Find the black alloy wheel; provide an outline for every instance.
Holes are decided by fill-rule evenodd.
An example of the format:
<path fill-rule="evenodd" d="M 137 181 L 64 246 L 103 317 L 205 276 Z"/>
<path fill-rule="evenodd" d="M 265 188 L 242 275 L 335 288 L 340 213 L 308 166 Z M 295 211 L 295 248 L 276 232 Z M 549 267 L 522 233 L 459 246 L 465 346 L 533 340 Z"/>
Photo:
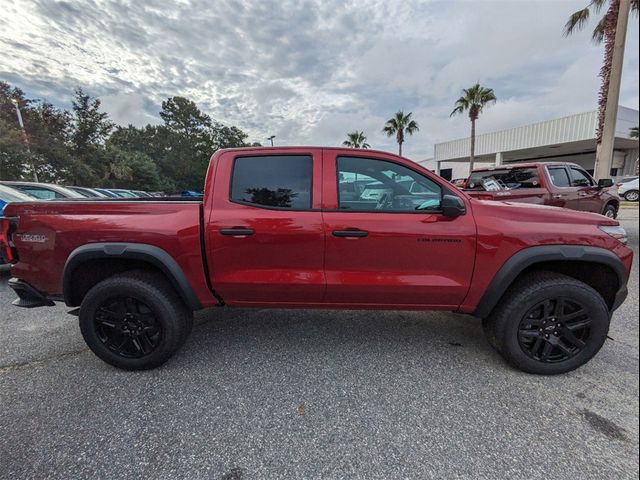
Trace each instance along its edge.
<path fill-rule="evenodd" d="M 540 302 L 528 311 L 520 322 L 518 332 L 519 345 L 526 354 L 535 360 L 546 363 L 562 362 L 578 354 L 586 345 L 590 334 L 591 320 L 587 308 L 576 301 L 561 297 L 557 297 Z"/>
<path fill-rule="evenodd" d="M 128 297 L 114 297 L 107 300 L 96 309 L 94 316 L 95 327 L 98 338 L 109 350 L 124 358 L 142 358 L 152 353 L 158 346 L 162 340 L 163 332 L 161 324 L 156 318 L 152 310 L 144 303 L 136 298 Z"/>
<path fill-rule="evenodd" d="M 566 373 L 582 366 L 595 356 L 605 343 L 610 323 L 611 313 L 604 297 L 592 287 L 579 280 L 559 273 L 546 271 L 536 271 L 522 276 L 511 285 L 489 316 L 483 320 L 483 327 L 489 343 L 513 366 L 528 373 L 551 375 Z"/>

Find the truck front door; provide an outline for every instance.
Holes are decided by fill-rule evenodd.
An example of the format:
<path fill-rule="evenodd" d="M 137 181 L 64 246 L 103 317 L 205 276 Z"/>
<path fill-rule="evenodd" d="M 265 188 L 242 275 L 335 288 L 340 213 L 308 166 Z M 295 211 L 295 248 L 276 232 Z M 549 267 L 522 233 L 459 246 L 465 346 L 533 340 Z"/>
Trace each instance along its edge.
<path fill-rule="evenodd" d="M 474 265 L 476 242 L 476 228 L 471 212 L 455 218 L 446 217 L 440 212 L 441 198 L 446 186 L 411 168 L 410 164 L 394 157 L 375 154 L 368 156 L 340 154 L 338 150 L 326 149 L 323 154 L 324 192 L 324 219 L 326 242 L 325 270 L 327 283 L 325 302 L 332 305 L 375 306 L 425 306 L 448 309 L 459 305 L 467 293 Z"/>
<path fill-rule="evenodd" d="M 571 166 L 570 168 L 570 172 L 572 180 L 572 186 L 577 188 L 577 194 L 579 198 L 578 205 L 579 210 L 597 213 L 602 213 L 604 206 L 601 196 L 602 190 L 598 188 L 597 184 L 587 172 L 580 168 Z"/>
<path fill-rule="evenodd" d="M 265 155 L 263 151 L 259 154 L 228 152 L 220 157 L 215 166 L 214 190 L 210 194 L 209 218 L 205 228 L 207 239 L 207 260 L 213 286 L 227 304 L 246 305 L 265 305 L 272 303 L 297 305 L 320 303 L 325 292 L 324 261 L 324 236 L 321 210 L 321 149 L 312 149 L 295 152 L 289 148 Z"/>

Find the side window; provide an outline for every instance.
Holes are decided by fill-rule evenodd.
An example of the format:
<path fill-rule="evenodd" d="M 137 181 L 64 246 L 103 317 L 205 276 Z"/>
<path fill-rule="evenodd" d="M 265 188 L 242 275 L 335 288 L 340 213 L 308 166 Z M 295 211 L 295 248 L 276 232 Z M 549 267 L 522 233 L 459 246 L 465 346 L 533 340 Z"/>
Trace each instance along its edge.
<path fill-rule="evenodd" d="M 293 156 L 268 156 L 238 157 L 234 161 L 231 185 L 231 201 L 259 206 L 299 210 L 307 210 L 311 208 L 312 179 L 313 175 L 311 156 L 291 155 Z"/>
<path fill-rule="evenodd" d="M 591 178 L 587 173 L 579 169 L 572 167 L 571 170 L 572 182 L 572 186 L 577 187 L 587 187 L 593 185 Z"/>
<path fill-rule="evenodd" d="M 572 186 L 567 172 L 567 170 L 563 167 L 549 167 L 548 169 L 553 185 L 564 188 Z"/>
<path fill-rule="evenodd" d="M 382 160 L 353 157 L 337 157 L 339 210 L 352 211 L 395 212 L 440 211 L 442 193 L 441 188 L 437 183 L 422 175 L 410 169 L 398 164 Z"/>

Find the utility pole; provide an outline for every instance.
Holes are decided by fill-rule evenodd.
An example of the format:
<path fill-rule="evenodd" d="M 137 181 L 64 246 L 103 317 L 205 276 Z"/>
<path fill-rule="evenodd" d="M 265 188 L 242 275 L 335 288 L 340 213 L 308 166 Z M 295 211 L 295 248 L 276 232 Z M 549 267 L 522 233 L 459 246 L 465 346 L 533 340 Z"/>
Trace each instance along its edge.
<path fill-rule="evenodd" d="M 276 136 L 274 135 L 272 135 L 266 139 L 271 142 L 271 147 L 275 146 L 274 145 L 274 141 L 273 143 L 274 138 L 276 138 Z"/>
<path fill-rule="evenodd" d="M 610 77 L 607 95 L 607 100 L 605 110 L 605 116 L 601 142 L 597 147 L 596 156 L 596 160 L 594 168 L 594 175 L 596 179 L 610 178 L 614 149 L 615 132 L 620 90 L 623 62 L 628 20 L 630 9 L 630 0 L 619 0 L 619 5 L 613 51 Z"/>
<path fill-rule="evenodd" d="M 40 181 L 38 179 L 37 170 L 31 154 L 28 138 L 24 125 L 22 116 L 19 107 L 18 101 L 15 99 L 11 99 L 12 103 L 14 104 L 19 125 L 21 129 L 24 143 L 25 143 L 29 158 L 33 170 L 34 180 L 36 182 Z"/>

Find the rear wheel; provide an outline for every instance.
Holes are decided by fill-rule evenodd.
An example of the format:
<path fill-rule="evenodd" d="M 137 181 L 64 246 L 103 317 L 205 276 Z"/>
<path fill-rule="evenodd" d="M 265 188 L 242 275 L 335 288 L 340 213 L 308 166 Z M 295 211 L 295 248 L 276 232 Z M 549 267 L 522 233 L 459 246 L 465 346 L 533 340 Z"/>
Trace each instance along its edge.
<path fill-rule="evenodd" d="M 188 335 L 192 325 L 192 314 L 184 305 L 173 289 L 161 275 L 143 271 L 131 271 L 111 277 L 97 284 L 87 293 L 80 308 L 79 321 L 82 334 L 88 346 L 102 360 L 116 367 L 128 370 L 141 370 L 154 368 L 166 362 L 184 342 Z"/>
<path fill-rule="evenodd" d="M 624 195 L 625 200 L 632 202 L 637 202 L 640 196 L 638 190 L 628 190 Z"/>
<path fill-rule="evenodd" d="M 584 283 L 567 276 L 549 272 L 540 272 L 524 277 L 508 290 L 500 304 L 484 322 L 485 331 L 490 342 L 510 364 L 526 372 L 551 375 L 568 372 L 585 364 L 600 350 L 607 336 L 609 325 L 609 312 L 603 298 L 593 289 Z"/>

